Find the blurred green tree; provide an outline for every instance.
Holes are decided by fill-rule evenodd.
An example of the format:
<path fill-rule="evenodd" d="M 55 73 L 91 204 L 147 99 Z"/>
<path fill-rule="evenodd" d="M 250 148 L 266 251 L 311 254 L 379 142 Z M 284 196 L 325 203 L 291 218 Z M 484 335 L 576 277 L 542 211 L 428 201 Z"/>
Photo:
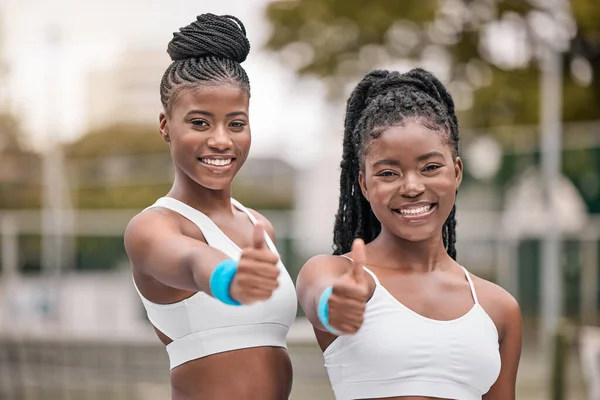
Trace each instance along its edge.
<path fill-rule="evenodd" d="M 365 72 L 376 67 L 389 67 L 399 60 L 412 60 L 432 68 L 449 69 L 447 80 L 461 112 L 462 126 L 480 127 L 537 123 L 539 112 L 539 69 L 537 63 L 541 43 L 551 30 L 557 32 L 553 43 L 563 52 L 564 76 L 564 91 L 563 114 L 566 121 L 595 119 L 600 105 L 600 19 L 600 8 L 595 0 L 549 1 L 533 0 L 375 0 L 367 2 L 356 0 L 276 0 L 268 5 L 265 14 L 273 27 L 265 47 L 279 52 L 284 63 L 302 76 L 315 76 L 328 82 L 332 99 L 338 99 L 344 95 L 349 82 L 355 83 Z"/>
<path fill-rule="evenodd" d="M 117 124 L 92 131 L 66 146 L 65 155 L 68 161 L 70 180 L 74 190 L 73 196 L 75 208 L 125 208 L 138 209 L 148 206 L 156 199 L 164 195 L 171 188 L 168 175 L 162 180 L 158 179 L 140 182 L 139 175 L 168 172 L 160 169 L 170 167 L 168 148 L 159 136 L 157 127 L 138 125 Z M 153 164 L 154 171 L 148 171 L 147 166 L 137 165 L 149 158 L 159 160 Z"/>
<path fill-rule="evenodd" d="M 25 146 L 25 137 L 16 118 L 8 113 L 0 113 L 0 209 L 12 209 L 35 208 L 39 207 L 41 203 L 40 171 L 41 161 L 40 156 Z"/>

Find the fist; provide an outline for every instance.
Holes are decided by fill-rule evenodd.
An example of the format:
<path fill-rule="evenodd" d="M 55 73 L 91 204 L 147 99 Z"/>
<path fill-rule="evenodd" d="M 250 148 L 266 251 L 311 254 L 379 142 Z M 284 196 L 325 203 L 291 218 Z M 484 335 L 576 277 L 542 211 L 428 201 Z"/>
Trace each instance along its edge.
<path fill-rule="evenodd" d="M 278 279 L 280 271 L 277 265 L 279 257 L 266 246 L 264 229 L 259 222 L 254 227 L 252 246 L 243 250 L 241 257 L 238 263 L 238 269 L 231 283 L 230 290 L 230 294 L 232 298 L 242 304 L 251 304 L 255 302 L 269 299 L 275 289 L 279 286 Z"/>
<path fill-rule="evenodd" d="M 350 257 L 352 260 L 352 265 L 348 272 L 342 276 L 333 284 L 332 293 L 328 301 L 329 322 L 330 326 L 343 334 L 352 334 L 357 332 L 362 325 L 366 304 L 371 293 L 368 273 L 363 269 L 366 259 L 366 254 L 365 245 L 362 239 L 355 239 L 353 243 Z"/>

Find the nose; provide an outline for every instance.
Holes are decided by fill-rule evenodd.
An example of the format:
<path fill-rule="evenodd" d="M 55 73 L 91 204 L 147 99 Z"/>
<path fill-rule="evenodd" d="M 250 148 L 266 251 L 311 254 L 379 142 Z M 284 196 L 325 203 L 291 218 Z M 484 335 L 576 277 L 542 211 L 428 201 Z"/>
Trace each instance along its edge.
<path fill-rule="evenodd" d="M 425 191 L 425 186 L 418 174 L 414 173 L 407 173 L 404 177 L 402 184 L 399 190 L 400 194 L 405 197 L 414 198 L 424 193 Z"/>
<path fill-rule="evenodd" d="M 210 137 L 208 138 L 207 145 L 211 148 L 218 151 L 225 151 L 231 148 L 233 144 L 230 136 L 228 130 L 224 127 L 218 127 L 214 129 Z"/>

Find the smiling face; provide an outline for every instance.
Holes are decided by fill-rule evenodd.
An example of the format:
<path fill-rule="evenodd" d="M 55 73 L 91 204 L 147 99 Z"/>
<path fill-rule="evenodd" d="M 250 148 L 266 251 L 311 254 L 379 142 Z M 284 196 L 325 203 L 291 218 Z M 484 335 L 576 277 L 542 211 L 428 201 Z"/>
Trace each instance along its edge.
<path fill-rule="evenodd" d="M 197 85 L 180 93 L 169 114 L 160 113 L 160 128 L 163 139 L 170 144 L 171 156 L 178 174 L 186 176 L 195 183 L 210 190 L 221 190 L 228 187 L 248 156 L 251 143 L 249 120 L 249 97 L 247 92 L 233 85 L 225 84 Z"/>
<path fill-rule="evenodd" d="M 462 162 L 459 157 L 454 157 L 445 132 L 432 130 L 415 120 L 408 120 L 405 124 L 392 126 L 383 130 L 379 136 L 368 143 L 363 156 L 359 180 L 362 193 L 369 202 L 374 214 L 381 224 L 382 228 L 397 237 L 414 242 L 427 240 L 441 234 L 442 228 L 454 205 L 457 190 L 462 178 Z"/>

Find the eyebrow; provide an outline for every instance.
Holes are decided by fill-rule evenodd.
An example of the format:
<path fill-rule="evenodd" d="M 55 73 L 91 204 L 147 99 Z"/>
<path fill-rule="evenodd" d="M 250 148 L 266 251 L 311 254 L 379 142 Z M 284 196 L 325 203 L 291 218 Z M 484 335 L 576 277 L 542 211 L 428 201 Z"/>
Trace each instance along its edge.
<path fill-rule="evenodd" d="M 440 157 L 442 158 L 444 157 L 443 154 L 437 151 L 434 151 L 427 153 L 417 157 L 417 161 L 423 161 L 432 158 L 436 157 Z"/>
<path fill-rule="evenodd" d="M 374 163 L 373 167 L 384 165 L 400 167 L 400 163 L 397 161 L 393 159 L 382 159 L 384 160 L 379 160 Z M 417 157 L 417 161 L 424 161 L 428 159 L 436 157 L 440 157 L 443 158 L 443 154 L 437 151 L 433 151 L 428 153 L 421 155 Z"/>
<path fill-rule="evenodd" d="M 374 167 L 382 165 L 396 166 L 400 166 L 400 164 L 398 161 L 391 159 L 382 159 L 384 160 L 380 160 L 374 163 L 373 166 Z"/>
<path fill-rule="evenodd" d="M 201 110 L 191 110 L 185 115 L 187 116 L 193 114 L 198 114 L 203 115 L 214 118 L 216 116 L 212 113 L 207 111 Z M 244 116 L 248 119 L 248 116 L 246 112 L 242 111 L 235 111 L 224 115 L 228 118 L 236 116 Z"/>

